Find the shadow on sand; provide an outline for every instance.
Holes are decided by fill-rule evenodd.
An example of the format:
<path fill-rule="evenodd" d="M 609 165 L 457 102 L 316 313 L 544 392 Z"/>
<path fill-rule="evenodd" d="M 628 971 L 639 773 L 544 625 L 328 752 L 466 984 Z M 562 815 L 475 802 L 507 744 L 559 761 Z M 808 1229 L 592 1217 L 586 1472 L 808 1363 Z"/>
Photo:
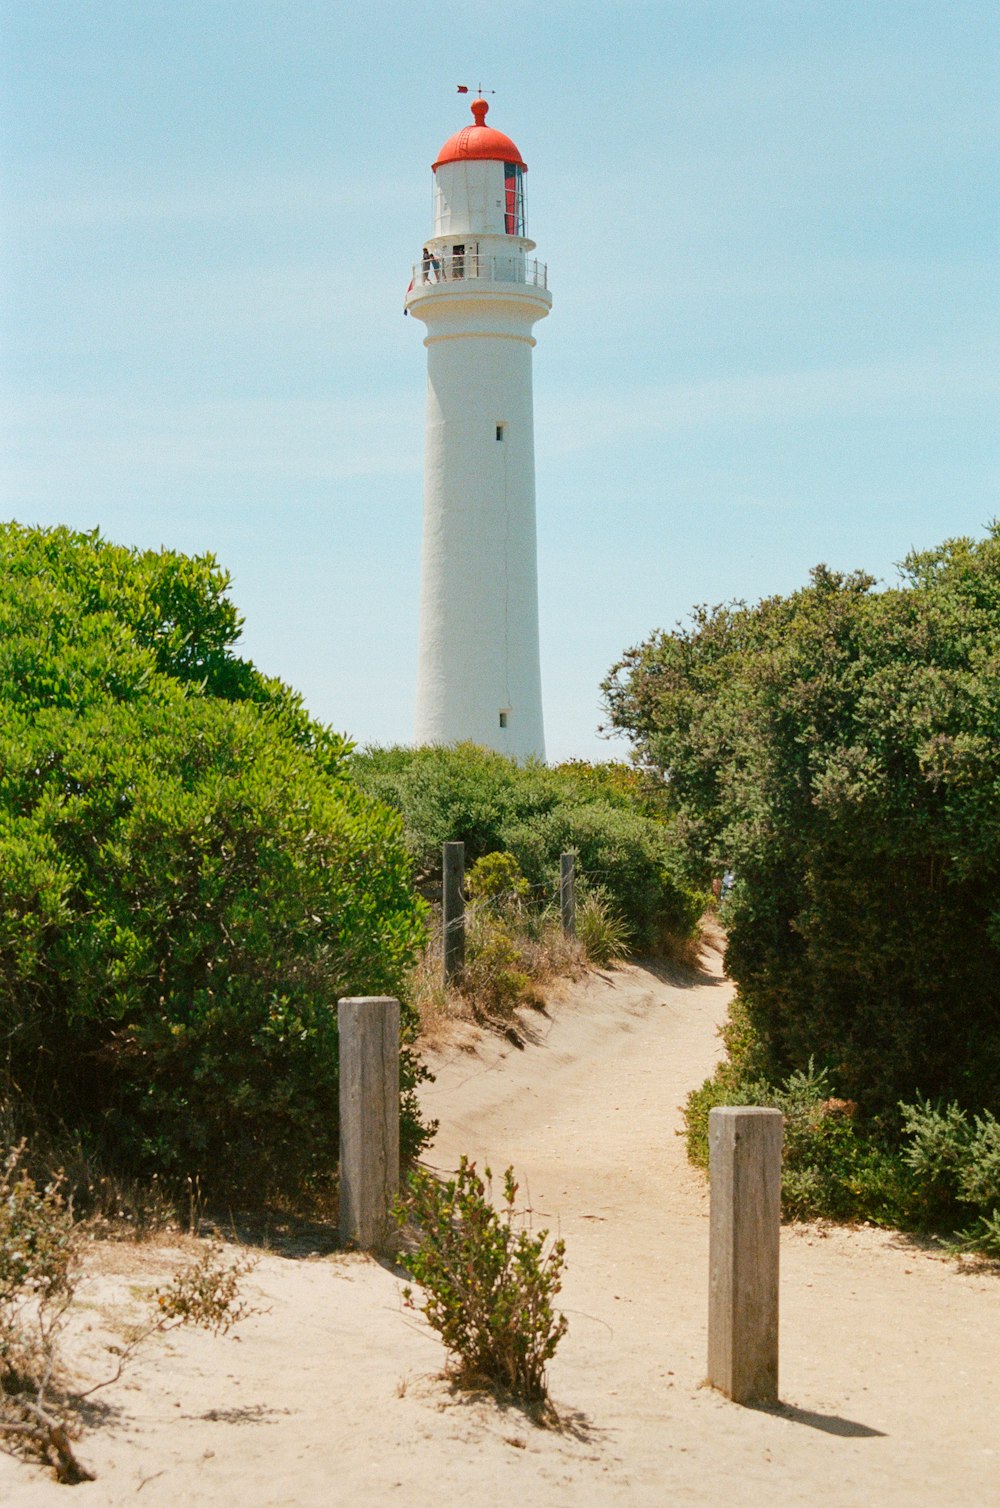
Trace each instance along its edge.
<path fill-rule="evenodd" d="M 770 1414 L 835 1436 L 861 1438 L 884 1438 L 886 1432 L 840 1416 L 826 1414 L 804 1409 L 789 1403 L 780 1402 L 772 1405 L 748 1405 L 755 1411 Z"/>

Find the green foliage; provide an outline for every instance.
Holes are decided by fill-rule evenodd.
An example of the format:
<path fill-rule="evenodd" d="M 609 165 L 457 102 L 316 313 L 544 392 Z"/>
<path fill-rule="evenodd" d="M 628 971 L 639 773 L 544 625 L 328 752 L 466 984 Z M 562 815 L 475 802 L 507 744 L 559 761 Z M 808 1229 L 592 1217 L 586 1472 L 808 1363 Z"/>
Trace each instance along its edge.
<path fill-rule="evenodd" d="M 762 1075 L 760 1047 L 737 996 L 724 1032 L 730 1055 L 687 1101 L 684 1111 L 688 1154 L 693 1162 L 707 1171 L 709 1111 L 720 1105 L 762 1105 L 780 1109 L 785 1117 L 781 1207 L 786 1218 L 856 1220 L 950 1233 L 952 1249 L 1000 1256 L 997 1225 L 1000 1220 L 1000 1122 L 988 1112 L 971 1118 L 955 1103 L 937 1105 L 922 1099 L 899 1107 L 903 1137 L 860 1119 L 856 1103 L 835 1097 L 829 1073 L 810 1064 L 776 1085 Z"/>
<path fill-rule="evenodd" d="M 688 1153 L 693 1162 L 708 1170 L 708 1122 L 711 1109 L 724 1105 L 758 1105 L 780 1109 L 785 1117 L 782 1176 L 782 1208 L 785 1219 L 865 1219 L 882 1225 L 906 1224 L 912 1209 L 912 1181 L 894 1149 L 857 1131 L 855 1104 L 832 1096 L 828 1075 L 810 1064 L 806 1070 L 793 1073 L 776 1087 L 764 1080 L 739 1080 L 725 1063 L 686 1101 L 685 1116 Z"/>
<path fill-rule="evenodd" d="M 516 859 L 510 853 L 496 852 L 485 855 L 476 862 L 466 876 L 465 885 L 465 896 L 473 902 L 518 903 L 530 894 L 530 887 L 521 872 Z"/>
<path fill-rule="evenodd" d="M 604 684 L 612 723 L 632 736 L 641 760 L 665 784 L 689 882 L 701 884 L 729 869 L 736 882 L 723 910 L 729 937 L 726 966 L 735 978 L 775 1082 L 815 1058 L 870 1122 L 898 1131 L 898 1103 L 922 1094 L 1000 1113 L 1000 826 L 1000 529 L 982 541 L 956 540 L 907 560 L 902 587 L 876 592 L 871 578 L 816 569 L 808 587 L 787 597 L 696 612 L 691 628 L 655 636 L 626 655 Z"/>
<path fill-rule="evenodd" d="M 505 848 L 502 833 L 512 816 L 547 810 L 555 800 L 545 768 L 531 764 L 523 768 L 503 756 L 469 743 L 450 748 L 431 746 L 414 750 L 405 748 L 376 749 L 353 754 L 352 769 L 360 786 L 401 813 L 407 848 L 420 872 L 432 875 L 440 872 L 442 844 L 447 841 L 463 841 L 467 870 L 482 856 Z"/>
<path fill-rule="evenodd" d="M 536 895 L 556 896 L 561 852 L 575 851 L 582 882 L 603 886 L 631 930 L 635 947 L 656 952 L 694 936 L 706 897 L 679 878 L 674 834 L 665 816 L 659 783 L 623 765 L 572 763 L 551 769 L 534 763 L 525 766 L 472 744 L 447 748 L 369 750 L 352 756 L 351 766 L 362 788 L 395 807 L 402 815 L 407 846 L 417 866 L 428 875 L 438 873 L 443 841 L 464 841 L 467 867 L 492 853 L 510 852 Z"/>
<path fill-rule="evenodd" d="M 536 1406 L 546 1398 L 546 1368 L 567 1328 L 567 1320 L 553 1308 L 565 1263 L 564 1242 L 548 1243 L 546 1230 L 534 1235 L 518 1221 L 515 1206 L 518 1189 L 511 1167 L 504 1174 L 502 1209 L 498 1212 L 492 1205 L 492 1176 L 488 1168 L 480 1179 L 474 1164 L 462 1157 L 455 1177 L 441 1182 L 419 1168 L 410 1176 L 410 1214 L 419 1229 L 419 1243 L 407 1262 L 414 1277 L 425 1291 L 424 1313 L 454 1359 L 460 1383 L 496 1387 L 525 1403 Z"/>
<path fill-rule="evenodd" d="M 503 1021 L 509 1018 L 516 1007 L 525 1000 L 531 981 L 530 973 L 523 967 L 518 941 L 504 922 L 487 915 L 476 918 L 469 930 L 465 973 L 462 982 L 462 989 L 472 1003 L 476 1015 L 488 1021 Z"/>
<path fill-rule="evenodd" d="M 704 906 L 704 896 L 683 887 L 674 877 L 675 863 L 666 828 L 649 818 L 599 799 L 583 805 L 563 804 L 531 820 L 510 825 L 505 832 L 505 840 L 531 883 L 556 889 L 559 854 L 574 851 L 581 883 L 601 885 L 630 927 L 638 949 L 652 952 L 669 951 L 670 939 L 686 939 L 693 935 Z"/>
<path fill-rule="evenodd" d="M 627 924 L 615 908 L 605 887 L 595 887 L 586 893 L 576 907 L 576 935 L 584 949 L 588 961 L 600 967 L 627 957 L 630 951 L 631 934 Z"/>
<path fill-rule="evenodd" d="M 901 1105 L 904 1130 L 908 1138 L 902 1157 L 915 1176 L 921 1193 L 922 1212 L 929 1224 L 954 1226 L 972 1210 L 973 1223 L 957 1233 L 954 1243 L 958 1249 L 983 1251 L 992 1256 L 1000 1256 L 1000 1122 L 988 1112 L 971 1118 L 954 1102 L 945 1105 L 920 1100 L 914 1105 Z"/>
<path fill-rule="evenodd" d="M 0 1013 L 8 1088 L 41 1125 L 75 1127 L 87 1149 L 121 1171 L 197 1179 L 206 1193 L 307 1196 L 325 1187 L 336 1164 L 337 1049 L 334 1003 L 341 994 L 400 993 L 406 967 L 424 932 L 397 818 L 356 789 L 347 767 L 348 743 L 308 720 L 296 696 L 231 653 L 240 622 L 225 594 L 228 581 L 211 560 L 121 550 L 94 536 L 7 526 L 0 533 Z M 411 1148 L 421 1139 L 409 1094 L 403 1131 Z"/>

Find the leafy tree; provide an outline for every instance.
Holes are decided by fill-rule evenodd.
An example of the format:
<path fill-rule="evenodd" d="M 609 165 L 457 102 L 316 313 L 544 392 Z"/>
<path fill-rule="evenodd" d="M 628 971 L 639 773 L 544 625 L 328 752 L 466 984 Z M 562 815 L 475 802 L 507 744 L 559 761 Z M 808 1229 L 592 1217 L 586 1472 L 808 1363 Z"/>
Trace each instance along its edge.
<path fill-rule="evenodd" d="M 8 1096 L 46 1125 L 72 1127 L 98 1155 L 130 1171 L 199 1178 L 205 1190 L 305 1193 L 328 1182 L 337 1162 L 336 999 L 350 993 L 398 993 L 423 925 L 397 818 L 357 789 L 348 772 L 348 741 L 311 722 L 296 695 L 232 653 L 241 623 L 226 595 L 228 578 L 211 559 L 121 549 L 94 535 L 10 526 L 0 528 L 0 1009 Z M 407 1125 L 411 1146 L 421 1133 L 408 1100 Z"/>
<path fill-rule="evenodd" d="M 654 635 L 615 666 L 603 686 L 612 724 L 632 736 L 639 761 L 665 778 L 689 877 L 700 883 L 729 869 L 736 879 L 726 910 L 730 938 L 727 962 L 761 1042 L 771 1082 L 814 1061 L 866 1112 L 892 1122 L 901 1099 L 948 1097 L 972 1109 L 1000 1106 L 1000 532 L 995 526 L 983 541 L 959 539 L 907 559 L 900 586 L 880 591 L 865 574 L 841 575 L 819 566 L 807 587 L 789 596 L 695 612 L 692 626 Z"/>

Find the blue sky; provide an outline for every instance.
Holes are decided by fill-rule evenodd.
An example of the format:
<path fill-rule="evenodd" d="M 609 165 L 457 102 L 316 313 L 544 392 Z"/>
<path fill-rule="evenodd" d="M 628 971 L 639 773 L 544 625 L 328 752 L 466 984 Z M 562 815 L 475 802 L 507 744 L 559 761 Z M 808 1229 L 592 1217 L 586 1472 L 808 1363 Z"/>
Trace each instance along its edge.
<path fill-rule="evenodd" d="M 535 400 L 543 681 L 550 758 L 624 753 L 598 738 L 600 678 L 627 647 L 702 603 L 793 590 L 817 561 L 891 578 L 908 550 L 981 530 L 998 509 L 997 113 L 1000 96 L 1000 13 L 993 0 L 926 3 L 698 0 L 459 7 L 260 0 L 0 0 L 3 200 L 0 511 L 21 521 L 95 527 L 120 542 L 213 552 L 233 574 L 247 654 L 301 690 L 314 715 L 366 743 L 408 740 L 414 711 L 425 369 L 420 326 L 402 318 L 402 295 L 430 224 L 431 162 L 444 139 L 469 119 L 457 83 L 495 88 L 490 122 L 514 137 L 528 163 L 529 228 L 549 269 L 554 312 L 536 331 Z"/>

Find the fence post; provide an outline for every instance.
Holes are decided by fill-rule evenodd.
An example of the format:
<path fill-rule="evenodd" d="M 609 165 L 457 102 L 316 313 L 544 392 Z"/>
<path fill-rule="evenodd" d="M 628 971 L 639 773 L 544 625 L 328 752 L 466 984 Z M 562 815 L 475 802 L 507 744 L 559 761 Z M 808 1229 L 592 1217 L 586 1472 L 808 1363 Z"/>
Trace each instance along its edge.
<path fill-rule="evenodd" d="M 568 852 L 560 856 L 560 903 L 563 932 L 569 936 L 574 936 L 576 928 L 575 871 L 575 854 Z"/>
<path fill-rule="evenodd" d="M 442 863 L 443 980 L 445 985 L 464 968 L 465 956 L 464 842 L 447 842 L 443 844 Z"/>
<path fill-rule="evenodd" d="M 710 1177 L 710 1251 L 709 1256 L 708 1383 L 741 1404 L 765 1404 L 778 1402 L 778 1364 L 780 1195 L 783 1116 L 779 1110 L 756 1107 L 720 1107 L 711 1110 L 709 1118 Z"/>
<path fill-rule="evenodd" d="M 389 1232 L 391 1206 L 397 1194 L 399 1178 L 399 1059 L 400 1005 L 393 997 L 350 997 L 339 1000 L 340 1235 L 342 1243 L 373 1251 L 383 1244 Z"/>

